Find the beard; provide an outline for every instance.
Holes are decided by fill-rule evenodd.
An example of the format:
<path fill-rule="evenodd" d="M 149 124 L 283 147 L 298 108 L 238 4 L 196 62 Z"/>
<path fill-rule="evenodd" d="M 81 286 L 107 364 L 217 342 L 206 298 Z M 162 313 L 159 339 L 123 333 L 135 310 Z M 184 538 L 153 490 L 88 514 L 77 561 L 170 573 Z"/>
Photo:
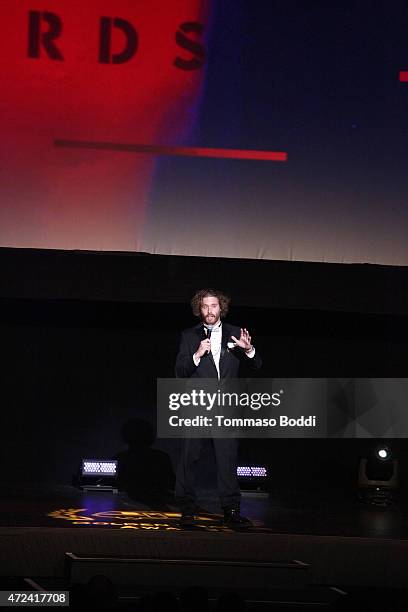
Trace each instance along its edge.
<path fill-rule="evenodd" d="M 201 319 L 207 324 L 215 324 L 219 319 L 220 318 L 215 315 L 206 315 Z"/>

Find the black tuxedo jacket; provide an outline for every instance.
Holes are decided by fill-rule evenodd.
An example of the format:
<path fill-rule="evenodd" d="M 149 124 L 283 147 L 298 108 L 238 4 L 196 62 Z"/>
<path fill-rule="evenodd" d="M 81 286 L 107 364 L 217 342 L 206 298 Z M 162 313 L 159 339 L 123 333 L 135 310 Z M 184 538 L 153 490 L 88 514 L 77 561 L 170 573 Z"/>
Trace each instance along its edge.
<path fill-rule="evenodd" d="M 182 332 L 179 350 L 176 361 L 175 372 L 177 378 L 218 378 L 217 370 L 211 353 L 202 357 L 198 366 L 194 366 L 193 355 L 197 350 L 201 341 L 206 337 L 203 323 L 201 323 L 196 326 L 188 329 Z M 241 364 L 245 367 L 255 370 L 260 368 L 262 364 L 260 356 L 257 349 L 253 358 L 249 358 L 240 347 L 228 348 L 227 343 L 232 342 L 231 335 L 239 339 L 241 331 L 239 327 L 222 322 L 222 335 L 220 361 L 219 365 L 220 371 L 220 378 L 238 378 Z"/>

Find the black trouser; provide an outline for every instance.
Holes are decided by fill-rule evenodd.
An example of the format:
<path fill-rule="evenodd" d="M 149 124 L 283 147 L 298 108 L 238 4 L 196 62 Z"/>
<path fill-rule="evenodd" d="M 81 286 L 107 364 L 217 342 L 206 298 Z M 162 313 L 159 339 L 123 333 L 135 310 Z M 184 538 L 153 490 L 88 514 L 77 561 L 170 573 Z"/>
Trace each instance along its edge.
<path fill-rule="evenodd" d="M 224 510 L 234 508 L 239 509 L 241 495 L 237 478 L 237 454 L 238 440 L 234 438 L 223 439 L 219 438 L 212 438 L 217 468 L 217 484 L 221 505 Z M 196 503 L 196 495 L 194 477 L 194 467 L 199 458 L 205 439 L 197 438 L 183 438 L 181 442 L 181 454 L 176 475 L 175 496 L 183 511 L 194 512 Z"/>

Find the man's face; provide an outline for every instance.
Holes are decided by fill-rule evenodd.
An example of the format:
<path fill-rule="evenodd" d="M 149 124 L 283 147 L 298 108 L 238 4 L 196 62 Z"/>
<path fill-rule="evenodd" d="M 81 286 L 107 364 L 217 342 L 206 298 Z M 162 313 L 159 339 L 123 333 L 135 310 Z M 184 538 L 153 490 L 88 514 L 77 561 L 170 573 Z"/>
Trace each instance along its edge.
<path fill-rule="evenodd" d="M 221 313 L 218 297 L 209 296 L 202 298 L 201 307 L 201 317 L 204 323 L 208 325 L 214 325 L 220 320 L 220 311 Z"/>

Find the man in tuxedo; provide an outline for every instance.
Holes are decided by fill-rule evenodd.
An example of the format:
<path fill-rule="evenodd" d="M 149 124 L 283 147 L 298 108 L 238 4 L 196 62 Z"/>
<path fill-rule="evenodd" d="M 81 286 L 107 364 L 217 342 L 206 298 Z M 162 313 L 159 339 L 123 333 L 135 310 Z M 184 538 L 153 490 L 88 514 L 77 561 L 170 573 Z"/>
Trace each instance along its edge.
<path fill-rule="evenodd" d="M 181 340 L 175 368 L 176 376 L 180 378 L 238 378 L 242 366 L 252 369 L 259 369 L 262 364 L 261 358 L 252 343 L 248 330 L 231 325 L 222 321 L 228 312 L 230 299 L 220 291 L 212 289 L 203 289 L 196 292 L 191 301 L 193 314 L 202 319 L 199 324 L 182 332 Z M 237 452 L 238 440 L 234 438 L 212 438 L 217 467 L 217 485 L 226 524 L 237 525 L 251 525 L 250 521 L 240 514 L 240 501 L 241 497 L 237 477 Z M 176 499 L 182 510 L 181 525 L 190 525 L 194 523 L 196 508 L 196 493 L 194 483 L 194 464 L 198 461 L 204 441 L 199 438 L 182 438 L 181 454 L 176 475 Z"/>

